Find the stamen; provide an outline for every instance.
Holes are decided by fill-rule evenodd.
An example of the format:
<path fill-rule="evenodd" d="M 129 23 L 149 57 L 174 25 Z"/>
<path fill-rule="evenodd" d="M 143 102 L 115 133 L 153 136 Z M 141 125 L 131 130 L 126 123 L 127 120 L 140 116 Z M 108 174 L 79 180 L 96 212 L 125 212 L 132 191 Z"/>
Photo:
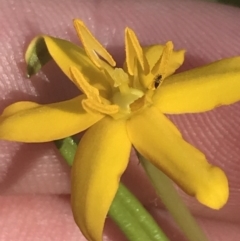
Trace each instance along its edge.
<path fill-rule="evenodd" d="M 119 107 L 116 105 L 112 105 L 99 103 L 89 99 L 85 99 L 83 100 L 82 101 L 82 105 L 84 109 L 88 112 L 96 112 L 104 114 L 112 115 L 117 113 L 119 111 Z"/>
<path fill-rule="evenodd" d="M 82 21 L 81 21 L 77 19 L 75 20 L 74 21 L 74 25 L 78 35 L 83 45 L 87 55 L 96 66 L 101 69 L 102 68 L 101 64 L 101 60 L 98 55 L 99 55 L 105 60 L 112 66 L 114 67 L 116 64 L 116 63 L 112 57 L 108 52 L 97 40 L 91 33 Z"/>
<path fill-rule="evenodd" d="M 158 75 L 159 73 L 162 77 L 162 81 L 164 79 L 168 70 L 168 67 L 173 50 L 173 44 L 170 40 L 169 42 L 167 42 L 163 50 L 161 58 L 158 60 L 152 69 L 151 72 L 153 75 Z"/>
<path fill-rule="evenodd" d="M 86 94 L 87 98 L 87 99 L 82 100 L 82 105 L 84 109 L 88 112 L 96 112 L 110 115 L 115 114 L 119 111 L 119 107 L 117 105 L 113 105 L 109 104 L 107 100 L 103 98 L 100 97 L 98 89 L 97 89 L 89 84 L 79 70 L 75 67 L 70 67 L 70 71 L 72 76 L 73 81 L 78 87 L 80 89 Z"/>
<path fill-rule="evenodd" d="M 70 72 L 72 76 L 72 80 L 76 86 L 86 94 L 87 98 L 95 101 L 100 103 L 101 101 L 99 94 L 99 90 L 89 84 L 80 71 L 75 67 L 70 67 Z"/>
<path fill-rule="evenodd" d="M 126 55 L 126 60 L 128 71 L 128 72 L 130 75 L 134 75 L 134 69 L 137 68 L 137 62 L 136 64 L 135 59 L 136 57 L 145 75 L 149 73 L 149 65 L 145 56 L 143 53 L 142 48 L 135 34 L 130 28 L 126 28 L 125 31 L 125 35 Z"/>
<path fill-rule="evenodd" d="M 141 75 L 141 70 L 140 72 L 138 68 L 136 68 L 135 67 L 133 76 L 129 75 L 129 78 L 130 86 L 134 87 L 133 88 L 142 90 L 143 84 L 142 86 L 141 80 L 142 79 L 138 77 Z M 133 64 L 137 64 L 137 60 L 136 58 L 134 59 L 135 63 Z"/>

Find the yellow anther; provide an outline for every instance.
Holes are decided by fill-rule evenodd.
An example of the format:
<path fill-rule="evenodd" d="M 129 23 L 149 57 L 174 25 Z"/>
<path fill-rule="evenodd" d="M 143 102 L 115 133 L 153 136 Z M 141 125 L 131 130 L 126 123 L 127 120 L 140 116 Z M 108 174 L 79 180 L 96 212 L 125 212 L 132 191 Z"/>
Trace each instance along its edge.
<path fill-rule="evenodd" d="M 99 55 L 105 60 L 112 66 L 114 66 L 117 64 L 116 63 L 112 57 L 108 52 L 97 40 L 91 33 L 86 26 L 82 21 L 76 19 L 75 21 L 74 19 L 74 25 L 77 32 L 78 36 L 80 39 L 88 56 L 91 60 L 98 68 L 102 68 L 101 61 L 101 60 L 98 55 Z"/>
<path fill-rule="evenodd" d="M 99 90 L 89 84 L 80 71 L 75 67 L 70 67 L 70 71 L 72 78 L 72 80 L 77 87 L 85 94 L 86 94 L 87 98 L 93 100 L 97 102 L 101 102 L 101 100 L 99 94 Z"/>
<path fill-rule="evenodd" d="M 125 35 L 126 55 L 126 60 L 128 71 L 128 72 L 130 75 L 134 75 L 134 69 L 137 68 L 137 63 L 135 60 L 136 57 L 145 75 L 149 73 L 149 65 L 145 56 L 143 53 L 142 48 L 135 34 L 130 28 L 126 28 L 125 31 Z"/>
<path fill-rule="evenodd" d="M 168 72 L 168 69 L 170 64 L 171 56 L 173 52 L 173 43 L 170 41 L 168 41 L 165 46 L 164 48 L 161 56 L 154 66 L 151 71 L 152 74 L 156 76 L 159 75 L 163 76 L 162 77 L 161 79 L 163 80 L 166 76 Z"/>
<path fill-rule="evenodd" d="M 82 105 L 84 109 L 88 112 L 96 112 L 104 114 L 111 115 L 115 114 L 119 111 L 119 107 L 116 105 L 105 104 L 93 101 L 93 100 L 88 99 L 84 99 L 82 102 Z"/>
<path fill-rule="evenodd" d="M 79 89 L 80 89 L 86 94 L 87 98 L 87 99 L 82 100 L 82 105 L 84 109 L 88 112 L 97 112 L 99 113 L 111 115 L 116 113 L 119 111 L 119 107 L 116 105 L 112 105 L 105 99 L 100 97 L 98 89 L 97 89 L 89 84 L 84 77 L 80 71 L 75 67 L 71 67 L 70 70 L 70 74 L 71 72 L 73 82 L 77 85 Z"/>

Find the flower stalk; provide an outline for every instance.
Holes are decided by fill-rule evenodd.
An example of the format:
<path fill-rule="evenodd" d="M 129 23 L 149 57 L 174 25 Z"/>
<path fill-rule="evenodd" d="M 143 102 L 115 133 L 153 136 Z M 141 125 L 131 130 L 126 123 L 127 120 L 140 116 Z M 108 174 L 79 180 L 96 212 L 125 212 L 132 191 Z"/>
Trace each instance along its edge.
<path fill-rule="evenodd" d="M 196 221 L 186 206 L 174 187 L 172 181 L 161 171 L 155 167 L 148 161 L 142 156 L 138 152 L 138 157 L 147 174 L 153 185 L 157 193 L 164 205 L 187 238 L 190 241 L 209 241 L 205 235 L 198 225 Z"/>

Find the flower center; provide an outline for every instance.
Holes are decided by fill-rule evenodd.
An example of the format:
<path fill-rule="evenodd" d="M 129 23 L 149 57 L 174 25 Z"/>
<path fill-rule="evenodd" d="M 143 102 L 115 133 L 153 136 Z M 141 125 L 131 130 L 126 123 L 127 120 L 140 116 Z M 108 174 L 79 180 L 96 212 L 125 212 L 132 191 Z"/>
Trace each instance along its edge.
<path fill-rule="evenodd" d="M 171 59 L 173 51 L 173 46 L 172 42 L 167 42 L 159 56 L 152 61 L 151 58 L 148 59 L 135 34 L 131 29 L 127 28 L 125 30 L 126 65 L 122 68 L 116 68 L 116 63 L 113 58 L 103 46 L 97 40 L 81 21 L 75 21 L 74 24 L 87 56 L 88 56 L 92 63 L 98 70 L 104 74 L 104 78 L 99 81 L 107 81 L 111 87 L 108 91 L 107 100 L 100 95 L 99 91 L 95 86 L 91 86 L 82 74 L 75 68 L 70 68 L 73 81 L 86 96 L 82 103 L 83 108 L 88 112 L 96 112 L 109 115 L 116 119 L 123 118 L 127 118 L 134 112 L 141 110 L 152 103 L 152 99 L 155 89 L 159 87 L 164 79 L 171 74 L 173 68 L 171 66 Z"/>
<path fill-rule="evenodd" d="M 112 103 L 118 105 L 119 107 L 119 112 L 123 114 L 127 114 L 127 115 L 131 113 L 131 109 L 130 105 L 135 101 L 143 96 L 144 94 L 141 90 L 134 88 L 130 87 L 128 74 L 124 72 L 125 71 L 121 68 L 115 68 L 110 74 L 112 79 L 114 83 L 113 87 L 113 91 L 112 100 L 111 98 Z"/>
<path fill-rule="evenodd" d="M 131 110 L 130 105 L 136 101 L 137 100 L 141 98 L 144 94 L 143 92 L 137 89 L 132 88 L 128 88 L 128 91 L 123 93 L 123 92 L 120 91 L 115 93 L 113 96 L 112 100 L 114 104 L 118 105 L 120 108 L 120 112 L 128 114 L 132 113 L 131 112 Z"/>

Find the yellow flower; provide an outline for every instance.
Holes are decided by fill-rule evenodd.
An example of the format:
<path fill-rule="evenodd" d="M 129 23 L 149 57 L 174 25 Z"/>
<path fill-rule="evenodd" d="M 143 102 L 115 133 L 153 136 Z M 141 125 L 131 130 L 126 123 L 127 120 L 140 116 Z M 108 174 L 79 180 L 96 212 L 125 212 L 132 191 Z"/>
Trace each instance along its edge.
<path fill-rule="evenodd" d="M 165 46 L 155 45 L 147 47 L 141 47 L 135 33 L 129 28 L 125 29 L 126 60 L 123 68 L 116 68 L 114 59 L 107 51 L 92 35 L 82 21 L 75 20 L 74 25 L 83 45 L 83 49 L 67 41 L 47 36 L 39 36 L 32 41 L 26 53 L 29 76 L 35 73 L 52 58 L 63 71 L 83 93 L 75 98 L 62 102 L 45 105 L 25 101 L 12 104 L 5 109 L 0 118 L 0 139 L 27 142 L 46 142 L 67 137 L 88 129 L 80 142 L 72 169 L 72 208 L 76 222 L 84 235 L 90 240 L 102 240 L 102 234 L 105 218 L 118 187 L 119 180 L 128 163 L 131 144 L 147 159 L 173 179 L 187 194 L 197 197 L 198 201 L 214 209 L 218 209 L 224 205 L 228 198 L 228 182 L 224 173 L 221 169 L 210 164 L 202 153 L 183 139 L 179 131 L 164 114 L 172 114 L 205 112 L 221 105 L 227 105 L 240 100 L 240 57 L 230 58 L 188 71 L 172 75 L 183 62 L 184 58 L 184 50 L 174 51 L 172 42 L 167 42 Z"/>

